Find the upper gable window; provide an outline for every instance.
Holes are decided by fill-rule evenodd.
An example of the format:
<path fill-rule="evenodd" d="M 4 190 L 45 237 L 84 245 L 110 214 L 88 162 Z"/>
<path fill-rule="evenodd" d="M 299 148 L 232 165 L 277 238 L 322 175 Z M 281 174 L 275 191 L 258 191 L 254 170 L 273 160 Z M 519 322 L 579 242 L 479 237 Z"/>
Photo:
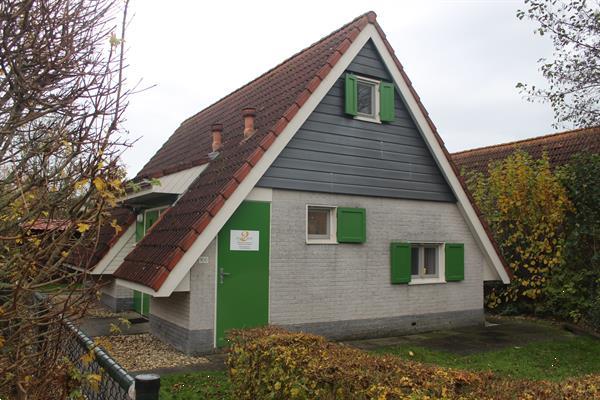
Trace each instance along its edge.
<path fill-rule="evenodd" d="M 357 78 L 357 114 L 355 118 L 369 120 L 376 122 L 380 122 L 379 115 L 379 96 L 376 96 L 379 90 L 379 81 L 363 78 Z"/>
<path fill-rule="evenodd" d="M 394 120 L 395 112 L 395 100 L 394 87 L 393 83 L 381 81 L 352 74 L 347 72 L 345 79 L 345 112 L 357 119 L 378 123 L 383 122 L 390 122 Z"/>

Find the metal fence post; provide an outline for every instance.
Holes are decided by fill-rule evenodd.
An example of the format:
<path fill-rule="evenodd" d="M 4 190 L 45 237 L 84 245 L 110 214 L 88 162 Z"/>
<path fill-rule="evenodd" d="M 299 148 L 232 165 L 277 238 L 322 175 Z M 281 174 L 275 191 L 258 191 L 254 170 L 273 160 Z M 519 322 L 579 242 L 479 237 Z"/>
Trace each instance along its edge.
<path fill-rule="evenodd" d="M 141 374 L 135 376 L 135 400 L 159 400 L 160 380 L 160 376 L 156 374 Z"/>

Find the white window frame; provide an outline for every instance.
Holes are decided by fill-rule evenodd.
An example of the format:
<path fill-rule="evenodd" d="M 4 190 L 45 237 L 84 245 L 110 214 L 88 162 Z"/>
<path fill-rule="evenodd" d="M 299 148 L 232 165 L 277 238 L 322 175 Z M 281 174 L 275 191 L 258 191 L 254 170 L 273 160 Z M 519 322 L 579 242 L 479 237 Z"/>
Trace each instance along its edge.
<path fill-rule="evenodd" d="M 357 100 L 357 114 L 354 119 L 371 122 L 381 123 L 380 114 L 380 103 L 379 88 L 381 81 L 373 79 L 360 76 L 356 76 L 357 84 L 357 94 L 356 92 Z M 372 98 L 373 104 L 373 110 L 374 114 L 372 115 L 365 114 L 358 111 L 358 84 L 362 82 L 372 86 L 373 88 Z"/>
<path fill-rule="evenodd" d="M 305 238 L 306 244 L 337 244 L 337 221 L 336 217 L 337 213 L 337 206 L 314 204 L 307 204 L 305 211 Z M 328 209 L 330 213 L 329 216 L 329 238 L 313 238 L 309 237 L 308 230 L 308 220 L 309 208 Z"/>
<path fill-rule="evenodd" d="M 445 243 L 426 241 L 421 241 L 417 242 L 410 242 L 411 246 L 411 253 L 413 248 L 418 246 L 419 250 L 420 263 L 419 268 L 421 268 L 424 257 L 424 247 L 435 247 L 437 251 L 437 276 L 416 275 L 412 275 L 412 264 L 411 267 L 411 280 L 408 285 L 431 284 L 446 283 L 445 276 Z"/>

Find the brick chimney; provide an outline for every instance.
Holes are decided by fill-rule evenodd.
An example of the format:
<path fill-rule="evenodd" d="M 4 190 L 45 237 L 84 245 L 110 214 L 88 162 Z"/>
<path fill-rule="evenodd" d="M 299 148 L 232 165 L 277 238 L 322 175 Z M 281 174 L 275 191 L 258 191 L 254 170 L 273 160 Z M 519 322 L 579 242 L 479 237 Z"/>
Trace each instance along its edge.
<path fill-rule="evenodd" d="M 244 129 L 243 133 L 244 135 L 244 139 L 247 139 L 253 135 L 256 130 L 254 126 L 256 114 L 256 108 L 247 107 L 242 110 L 242 112 L 244 119 Z"/>
<path fill-rule="evenodd" d="M 212 134 L 212 151 L 215 152 L 219 150 L 222 146 L 222 137 L 223 125 L 221 124 L 214 124 L 211 126 Z"/>

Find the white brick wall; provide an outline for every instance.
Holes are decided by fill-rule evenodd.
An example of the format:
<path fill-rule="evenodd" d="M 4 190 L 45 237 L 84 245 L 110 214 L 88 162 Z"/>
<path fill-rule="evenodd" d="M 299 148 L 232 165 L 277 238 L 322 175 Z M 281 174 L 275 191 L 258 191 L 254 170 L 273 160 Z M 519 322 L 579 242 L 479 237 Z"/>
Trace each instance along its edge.
<path fill-rule="evenodd" d="M 108 295 L 114 298 L 128 298 L 133 296 L 133 291 L 130 289 L 120 285 L 117 285 L 115 279 L 107 277 L 102 277 L 100 292 Z"/>
<path fill-rule="evenodd" d="M 184 328 L 189 328 L 190 312 L 190 292 L 174 292 L 168 297 L 152 297 L 150 304 L 150 313 L 162 319 L 170 322 Z"/>
<path fill-rule="evenodd" d="M 483 278 L 484 258 L 455 204 L 292 191 L 273 190 L 272 214 L 270 284 L 270 324 L 293 324 L 375 318 L 481 309 L 483 305 Z M 389 245 L 391 241 L 438 242 L 465 243 L 465 281 L 425 285 L 390 285 Z M 307 204 L 358 207 L 367 208 L 367 244 L 311 245 L 305 244 L 305 213 Z"/>
<path fill-rule="evenodd" d="M 162 319 L 190 330 L 213 329 L 215 292 L 215 279 L 216 241 L 214 240 L 205 251 L 201 257 L 208 257 L 209 264 L 201 264 L 197 262 L 192 268 L 190 272 L 190 292 L 175 292 L 170 296 L 166 298 L 160 298 L 152 297 L 150 307 L 150 313 Z"/>
<path fill-rule="evenodd" d="M 190 295 L 190 329 L 196 330 L 201 329 L 214 329 L 215 299 L 215 294 L 216 252 L 216 238 L 203 253 L 203 257 L 208 257 L 208 264 L 197 263 L 191 268 L 190 285 L 191 292 Z"/>

